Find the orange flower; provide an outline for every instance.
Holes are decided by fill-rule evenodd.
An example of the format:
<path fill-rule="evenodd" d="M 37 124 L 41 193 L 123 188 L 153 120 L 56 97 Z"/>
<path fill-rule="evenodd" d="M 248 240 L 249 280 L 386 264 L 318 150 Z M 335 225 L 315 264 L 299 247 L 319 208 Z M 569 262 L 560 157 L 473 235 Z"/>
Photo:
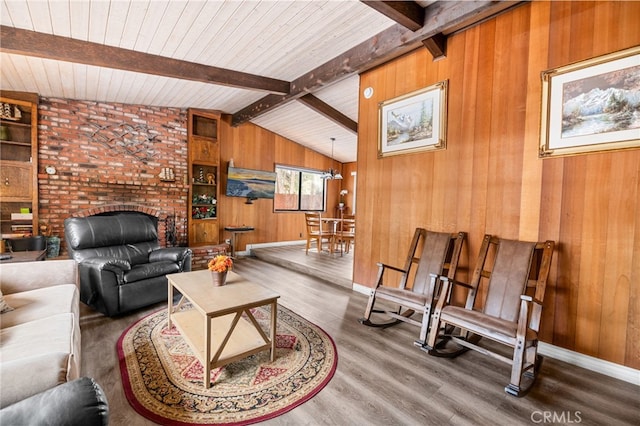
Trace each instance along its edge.
<path fill-rule="evenodd" d="M 219 272 L 224 272 L 232 269 L 233 261 L 231 257 L 224 255 L 217 255 L 208 262 L 208 269 L 212 271 Z"/>

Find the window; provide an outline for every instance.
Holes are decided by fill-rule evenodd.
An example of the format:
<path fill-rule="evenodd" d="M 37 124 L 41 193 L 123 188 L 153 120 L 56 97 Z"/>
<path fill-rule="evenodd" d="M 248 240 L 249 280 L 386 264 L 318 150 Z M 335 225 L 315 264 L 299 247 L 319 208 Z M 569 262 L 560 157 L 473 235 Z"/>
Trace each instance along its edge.
<path fill-rule="evenodd" d="M 297 168 L 281 166 L 276 166 L 276 189 L 274 199 L 274 211 L 324 211 L 326 203 L 325 189 L 326 187 L 322 172 Z"/>

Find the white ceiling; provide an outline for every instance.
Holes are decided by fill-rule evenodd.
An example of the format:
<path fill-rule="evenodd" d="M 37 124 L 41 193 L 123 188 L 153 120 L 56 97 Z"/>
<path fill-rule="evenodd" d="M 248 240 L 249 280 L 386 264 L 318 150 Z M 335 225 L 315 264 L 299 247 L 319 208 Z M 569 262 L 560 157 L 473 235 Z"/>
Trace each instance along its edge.
<path fill-rule="evenodd" d="M 2 25 L 82 40 L 289 81 L 293 80 L 396 23 L 357 0 L 327 1 L 271 1 L 93 0 L 4 0 L 1 5 L 0 20 Z M 41 96 L 147 105 L 207 108 L 233 113 L 265 96 L 265 92 L 224 86 L 6 53 L 0 54 L 0 87 L 5 90 L 36 92 Z M 300 102 L 290 102 L 251 121 L 256 124 L 326 155 L 331 155 L 331 137 L 336 137 L 334 158 L 342 162 L 356 161 L 357 135 L 336 124 Z M 356 122 L 359 78 L 355 75 L 313 94 Z"/>
<path fill-rule="evenodd" d="M 127 71 L 132 65 L 131 52 L 154 55 L 168 59 L 224 69 L 226 78 L 236 72 L 293 83 L 288 101 L 251 118 L 253 123 L 326 155 L 332 156 L 331 138 L 335 138 L 334 158 L 341 162 L 356 162 L 357 134 L 346 126 L 324 116 L 296 98 L 305 94 L 299 88 L 306 88 L 317 98 L 355 123 L 358 118 L 359 81 L 358 72 L 419 47 L 426 38 L 456 31 L 519 3 L 515 1 L 428 1 L 403 2 L 401 9 L 417 5 L 424 16 L 408 24 L 403 18 L 414 16 L 403 11 L 399 18 L 394 3 L 367 5 L 357 0 L 0 0 L 0 23 L 9 41 L 0 42 L 0 89 L 32 92 L 47 97 L 186 108 L 191 107 L 217 110 L 243 118 L 254 103 L 274 105 L 262 100 L 270 94 L 266 91 L 195 81 L 184 74 L 182 62 L 173 75 L 160 68 L 156 76 L 152 70 Z M 70 40 L 41 42 L 42 52 L 28 46 L 35 36 L 41 40 L 42 35 L 62 37 L 79 41 L 128 50 L 90 57 L 95 46 L 74 47 Z M 120 54 L 125 58 L 124 65 L 117 65 Z M 74 62 L 53 59 L 71 57 Z M 15 29 L 39 33 L 17 33 Z M 208 67 L 205 81 L 211 81 Z M 111 54 L 111 62 L 103 62 Z M 330 61 L 341 55 L 340 61 Z"/>

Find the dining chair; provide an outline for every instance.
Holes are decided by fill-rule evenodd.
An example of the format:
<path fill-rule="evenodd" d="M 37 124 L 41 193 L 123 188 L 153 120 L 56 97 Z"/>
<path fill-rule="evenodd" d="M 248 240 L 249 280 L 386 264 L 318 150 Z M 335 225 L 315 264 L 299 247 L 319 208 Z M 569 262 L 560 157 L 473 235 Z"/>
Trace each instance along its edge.
<path fill-rule="evenodd" d="M 405 265 L 401 268 L 381 263 L 377 263 L 379 268 L 376 285 L 371 294 L 363 318 L 359 319 L 362 324 L 374 327 L 387 327 L 404 322 L 420 327 L 419 339 L 415 341 L 415 345 L 422 345 L 426 342 L 427 333 L 430 327 L 432 314 L 440 284 L 440 277 L 445 276 L 454 279 L 464 240 L 466 236 L 465 232 L 454 233 L 432 232 L 422 228 L 416 228 L 406 259 Z M 371 319 L 373 313 L 382 313 L 386 318 L 380 322 Z M 390 281 L 394 272 L 400 275 L 397 287 Z M 380 309 L 374 309 L 377 301 L 387 302 L 387 308 Z M 417 312 L 421 317 L 412 318 Z M 388 308 L 389 304 L 395 308 Z"/>
<path fill-rule="evenodd" d="M 511 365 L 510 383 L 504 388 L 507 394 L 522 397 L 532 386 L 539 372 L 542 359 L 537 350 L 543 300 L 554 248 L 554 241 L 529 242 L 501 239 L 485 234 L 471 282 L 466 284 L 447 277 L 440 277 L 443 283 L 440 296 L 434 310 L 432 323 L 427 342 L 422 348 L 434 356 L 453 357 L 471 349 Z M 467 290 L 466 306 L 454 306 L 447 303 L 454 284 Z M 484 337 L 500 345 L 480 345 L 479 341 Z M 504 346 L 510 347 L 510 351 L 505 350 Z M 480 292 L 484 297 L 477 297 Z"/>
<path fill-rule="evenodd" d="M 355 215 L 349 214 L 344 214 L 339 224 L 339 230 L 336 234 L 335 239 L 336 244 L 340 245 L 340 250 L 341 254 L 350 252 L 350 247 L 354 244 L 355 240 L 356 223 L 355 219 Z"/>
<path fill-rule="evenodd" d="M 307 256 L 312 242 L 315 241 L 318 253 L 322 252 L 325 241 L 328 245 L 330 253 L 333 253 L 335 241 L 335 233 L 332 226 L 330 229 L 327 224 L 323 221 L 320 213 L 305 213 L 306 227 L 306 252 Z"/>

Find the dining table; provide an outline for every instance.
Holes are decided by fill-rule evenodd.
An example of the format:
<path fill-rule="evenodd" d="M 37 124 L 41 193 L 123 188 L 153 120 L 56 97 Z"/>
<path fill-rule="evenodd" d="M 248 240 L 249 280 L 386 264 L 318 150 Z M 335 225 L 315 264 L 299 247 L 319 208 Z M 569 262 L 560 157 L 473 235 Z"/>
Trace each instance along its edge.
<path fill-rule="evenodd" d="M 335 238 L 339 236 L 341 231 L 338 229 L 338 225 L 344 223 L 349 222 L 353 222 L 353 219 L 349 219 L 333 217 L 321 217 L 321 221 L 326 223 L 330 225 L 332 234 L 334 235 L 334 240 L 330 247 L 330 253 L 333 255 L 335 242 Z M 343 253 L 342 244 L 340 244 L 340 253 L 342 257 Z M 343 229 L 342 227 L 339 229 Z"/>
<path fill-rule="evenodd" d="M 325 217 L 321 217 L 321 221 L 331 225 L 331 231 L 335 233 L 336 231 L 337 233 L 338 224 L 342 222 L 344 220 L 341 218 Z"/>

